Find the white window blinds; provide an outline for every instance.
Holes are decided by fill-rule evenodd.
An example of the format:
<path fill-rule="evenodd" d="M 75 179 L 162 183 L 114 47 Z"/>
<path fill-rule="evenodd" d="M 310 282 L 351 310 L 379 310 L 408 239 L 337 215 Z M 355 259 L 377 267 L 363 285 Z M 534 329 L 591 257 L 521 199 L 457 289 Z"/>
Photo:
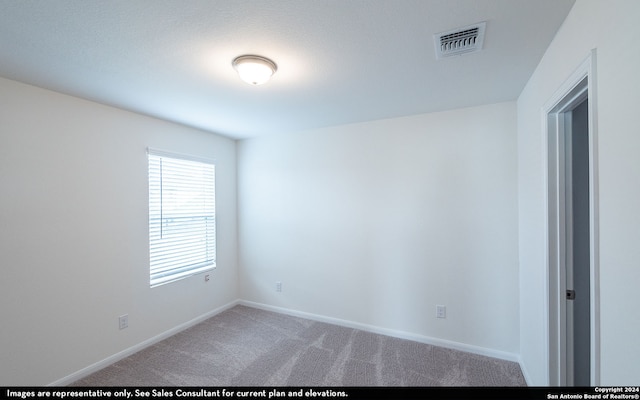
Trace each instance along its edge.
<path fill-rule="evenodd" d="M 148 149 L 149 175 L 149 228 L 150 250 L 150 283 L 152 287 L 215 268 L 216 264 L 215 193 L 215 165 L 210 161 Z"/>

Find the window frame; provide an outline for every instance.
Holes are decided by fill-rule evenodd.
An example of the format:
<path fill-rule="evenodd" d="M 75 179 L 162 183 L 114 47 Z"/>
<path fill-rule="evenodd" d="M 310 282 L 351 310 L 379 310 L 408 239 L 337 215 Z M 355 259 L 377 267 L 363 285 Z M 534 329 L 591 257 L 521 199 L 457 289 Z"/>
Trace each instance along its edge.
<path fill-rule="evenodd" d="M 148 203 L 149 283 L 152 288 L 187 278 L 216 268 L 217 247 L 216 188 L 215 180 L 216 166 L 213 159 L 155 149 L 147 147 Z M 180 172 L 188 173 L 187 178 L 178 177 Z M 176 219 L 183 220 L 176 223 Z"/>

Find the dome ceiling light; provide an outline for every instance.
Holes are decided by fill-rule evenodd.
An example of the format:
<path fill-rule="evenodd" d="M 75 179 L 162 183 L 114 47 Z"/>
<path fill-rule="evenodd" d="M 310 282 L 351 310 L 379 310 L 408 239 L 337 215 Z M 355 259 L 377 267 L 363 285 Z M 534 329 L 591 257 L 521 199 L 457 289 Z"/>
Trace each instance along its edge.
<path fill-rule="evenodd" d="M 245 55 L 237 57 L 233 60 L 232 64 L 242 80 L 252 85 L 260 85 L 267 82 L 277 70 L 277 65 L 272 61 L 264 57 L 253 55 Z"/>

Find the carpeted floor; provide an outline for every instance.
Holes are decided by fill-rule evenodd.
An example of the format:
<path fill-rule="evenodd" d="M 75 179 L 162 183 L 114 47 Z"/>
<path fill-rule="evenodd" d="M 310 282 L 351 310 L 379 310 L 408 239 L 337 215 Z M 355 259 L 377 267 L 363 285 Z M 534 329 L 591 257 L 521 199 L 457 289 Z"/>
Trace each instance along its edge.
<path fill-rule="evenodd" d="M 78 381 L 70 386 L 362 386 L 525 386 L 525 381 L 517 363 L 487 357 L 300 318 L 243 306 L 236 306 Z"/>

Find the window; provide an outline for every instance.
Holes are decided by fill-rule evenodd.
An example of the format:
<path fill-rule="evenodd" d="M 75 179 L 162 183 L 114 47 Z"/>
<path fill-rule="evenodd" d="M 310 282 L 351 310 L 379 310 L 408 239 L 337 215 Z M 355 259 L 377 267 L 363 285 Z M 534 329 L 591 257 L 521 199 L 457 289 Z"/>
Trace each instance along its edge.
<path fill-rule="evenodd" d="M 216 267 L 215 188 L 215 166 L 211 161 L 149 149 L 148 154 L 149 176 L 149 229 L 150 251 L 150 283 L 151 287 L 181 279 Z"/>

